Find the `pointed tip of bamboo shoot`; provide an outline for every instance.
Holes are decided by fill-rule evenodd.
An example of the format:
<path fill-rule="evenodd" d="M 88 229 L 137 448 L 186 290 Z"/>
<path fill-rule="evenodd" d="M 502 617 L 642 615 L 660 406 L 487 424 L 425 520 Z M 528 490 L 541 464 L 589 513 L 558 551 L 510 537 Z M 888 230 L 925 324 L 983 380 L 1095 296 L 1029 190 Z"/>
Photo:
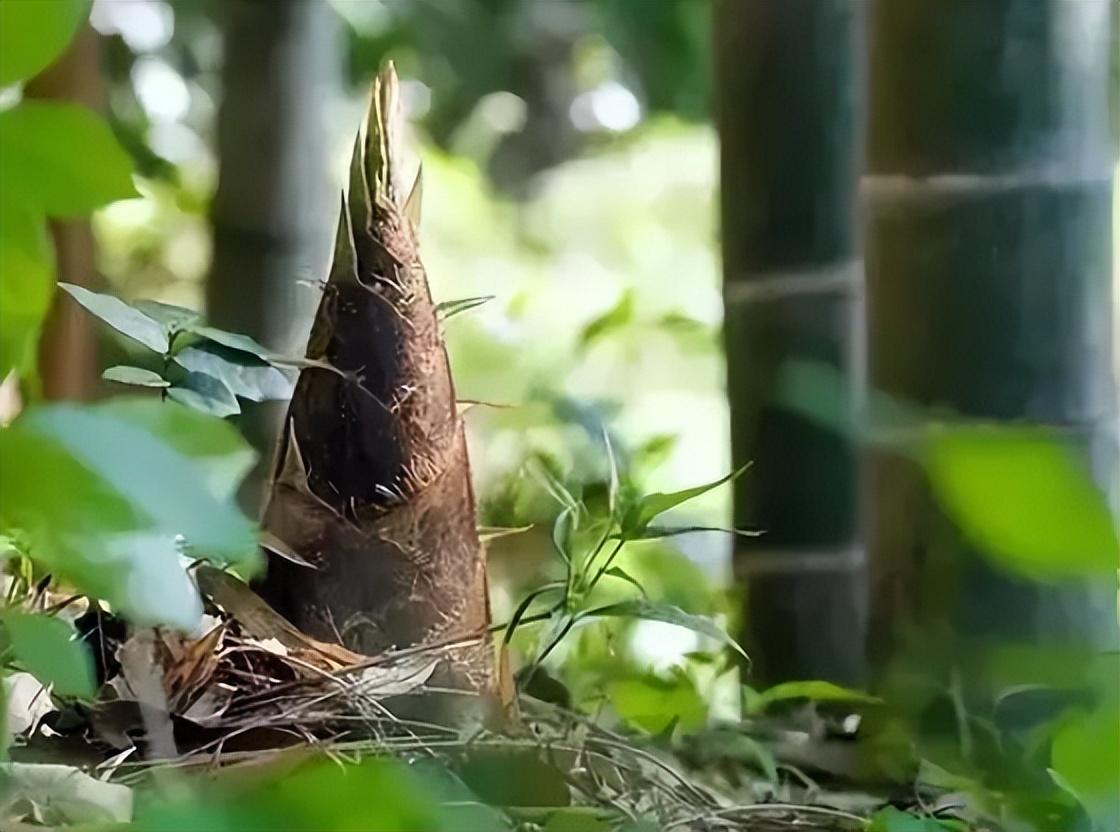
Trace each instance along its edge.
<path fill-rule="evenodd" d="M 398 77 L 392 60 L 385 62 L 372 84 L 370 105 L 366 125 L 365 158 L 365 172 L 372 202 L 380 201 L 401 208 L 404 204 L 409 192 L 405 183 L 402 141 L 404 130 L 404 117 Z"/>

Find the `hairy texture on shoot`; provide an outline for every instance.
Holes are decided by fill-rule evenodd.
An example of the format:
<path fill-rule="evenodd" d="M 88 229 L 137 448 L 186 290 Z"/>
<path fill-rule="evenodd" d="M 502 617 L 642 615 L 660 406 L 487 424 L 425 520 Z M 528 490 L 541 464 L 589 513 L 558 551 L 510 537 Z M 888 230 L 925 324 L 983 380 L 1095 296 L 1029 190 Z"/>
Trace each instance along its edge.
<path fill-rule="evenodd" d="M 418 251 L 417 230 L 419 179 L 409 187 L 402 180 L 398 83 L 391 64 L 375 80 L 367 125 L 355 142 L 347 197 L 343 197 L 334 257 L 280 441 L 263 526 L 284 548 L 273 552 L 261 591 L 277 610 L 312 637 L 338 642 L 359 653 L 374 654 L 393 648 L 479 639 L 455 653 L 447 678 L 462 688 L 489 689 L 492 673 L 487 629 L 489 614 L 484 556 L 475 526 L 475 506 L 464 434 L 437 316 Z"/>

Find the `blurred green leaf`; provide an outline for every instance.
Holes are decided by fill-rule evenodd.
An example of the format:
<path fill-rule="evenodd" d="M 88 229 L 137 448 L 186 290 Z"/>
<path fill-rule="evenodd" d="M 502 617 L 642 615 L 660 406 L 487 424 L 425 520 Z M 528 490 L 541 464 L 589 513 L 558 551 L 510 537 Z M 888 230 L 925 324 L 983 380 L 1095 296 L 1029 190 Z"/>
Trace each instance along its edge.
<path fill-rule="evenodd" d="M 883 703 L 881 699 L 864 692 L 843 687 L 827 681 L 794 681 L 779 684 L 748 697 L 748 709 L 750 713 L 760 713 L 774 703 L 798 699 L 806 699 L 816 702 L 833 702 L 851 704 L 876 705 Z"/>
<path fill-rule="evenodd" d="M 93 292 L 83 287 L 67 283 L 59 283 L 59 288 L 65 291 L 87 310 L 114 329 L 162 355 L 169 351 L 169 342 L 167 334 L 158 322 L 112 295 Z"/>
<path fill-rule="evenodd" d="M 580 613 L 580 618 L 597 617 L 619 617 L 663 622 L 688 629 L 718 641 L 746 657 L 746 653 L 731 637 L 710 618 L 687 613 L 675 606 L 643 600 L 627 600 Z"/>
<path fill-rule="evenodd" d="M 691 682 L 682 673 L 671 679 L 652 677 L 637 679 L 623 679 L 607 684 L 607 694 L 614 709 L 625 721 L 652 734 L 657 734 L 665 730 L 672 721 L 676 720 L 681 730 L 692 731 L 702 726 L 707 718 L 707 704 Z"/>
<path fill-rule="evenodd" d="M 40 326 L 49 304 L 53 279 L 53 251 L 47 238 L 44 217 L 13 202 L 5 192 L 0 191 L 0 378 L 5 378 L 13 368 L 23 370 L 33 364 Z"/>
<path fill-rule="evenodd" d="M 283 372 L 252 354 L 228 348 L 212 342 L 202 342 L 175 353 L 175 361 L 189 371 L 209 376 L 221 382 L 236 395 L 254 401 L 278 400 L 290 398 L 294 386 L 292 380 Z"/>
<path fill-rule="evenodd" d="M 44 685 L 52 685 L 55 694 L 92 698 L 96 692 L 92 659 L 87 648 L 82 642 L 74 640 L 75 632 L 67 622 L 53 616 L 7 611 L 0 618 L 7 633 L 13 655 L 23 667 Z"/>
<path fill-rule="evenodd" d="M 1104 496 L 1067 447 L 1041 431 L 1028 428 L 998 427 L 951 427 L 932 433 L 925 442 L 925 465 L 933 488 L 942 506 L 972 542 L 1004 568 L 1039 580 L 1094 575 L 1113 576 L 1120 562 L 1115 522 Z"/>
<path fill-rule="evenodd" d="M 1 0 L 0 5 L 0 87 L 31 78 L 50 64 L 65 48 L 86 16 L 90 0 L 53 0 L 47 4 L 39 0 Z"/>
<path fill-rule="evenodd" d="M 644 496 L 627 510 L 622 521 L 621 536 L 625 539 L 636 539 L 641 537 L 652 520 L 662 513 L 676 507 L 721 485 L 734 481 L 750 467 L 750 463 L 716 481 L 671 493 L 655 493 Z"/>
<path fill-rule="evenodd" d="M 128 385 L 145 387 L 158 388 L 168 387 L 170 383 L 157 373 L 147 369 L 124 365 L 118 365 L 106 369 L 102 373 L 102 379 Z"/>
<path fill-rule="evenodd" d="M 600 809 L 593 807 L 580 807 L 567 807 L 551 813 L 543 828 L 543 832 L 609 832 L 611 825 L 609 821 L 610 815 L 606 814 Z"/>
<path fill-rule="evenodd" d="M 390 759 L 368 759 L 356 765 L 339 765 L 332 761 L 316 761 L 283 778 L 241 786 L 231 777 L 188 798 L 167 803 L 151 803 L 138 807 L 134 824 L 136 832 L 264 832 L 359 832 L 372 829 L 401 830 L 441 830 L 440 816 L 428 790 L 427 779 L 414 773 L 404 763 Z"/>
<path fill-rule="evenodd" d="M 888 806 L 879 810 L 871 817 L 867 832 L 967 832 L 968 827 L 961 822 L 949 820 L 944 821 L 928 816 L 921 816 L 902 811 L 892 806 Z"/>
<path fill-rule="evenodd" d="M 564 774 L 557 766 L 550 762 L 536 749 L 478 749 L 471 752 L 456 769 L 463 782 L 484 801 L 493 805 L 508 806 L 568 806 L 571 801 L 570 789 Z"/>
<path fill-rule="evenodd" d="M 1069 716 L 1059 729 L 1053 740 L 1051 755 L 1051 765 L 1064 787 L 1072 791 L 1092 817 L 1096 828 L 1101 831 L 1120 829 L 1120 712 L 1113 696 L 1112 701 L 1103 704 L 1092 712 L 1079 711 Z"/>
<path fill-rule="evenodd" d="M 240 413 L 240 406 L 232 390 L 222 381 L 204 373 L 188 372 L 180 382 L 167 390 L 168 397 L 199 412 L 220 418 L 224 418 Z"/>
<path fill-rule="evenodd" d="M 132 183 L 130 158 L 118 144 L 108 126 L 94 113 L 78 105 L 25 100 L 13 108 L 0 112 L 0 178 L 8 195 L 26 207 L 56 217 L 84 216 L 105 203 L 138 195 Z"/>
<path fill-rule="evenodd" d="M 162 402 L 149 398 L 119 397 L 96 406 L 97 410 L 134 425 L 159 438 L 185 457 L 197 469 L 210 492 L 220 500 L 232 499 L 241 483 L 256 462 L 257 454 L 231 422 L 208 416 L 174 402 Z"/>
<path fill-rule="evenodd" d="M 578 338 L 579 347 L 584 350 L 596 341 L 633 322 L 634 318 L 635 298 L 635 291 L 631 288 L 627 288 L 613 307 L 584 326 Z"/>

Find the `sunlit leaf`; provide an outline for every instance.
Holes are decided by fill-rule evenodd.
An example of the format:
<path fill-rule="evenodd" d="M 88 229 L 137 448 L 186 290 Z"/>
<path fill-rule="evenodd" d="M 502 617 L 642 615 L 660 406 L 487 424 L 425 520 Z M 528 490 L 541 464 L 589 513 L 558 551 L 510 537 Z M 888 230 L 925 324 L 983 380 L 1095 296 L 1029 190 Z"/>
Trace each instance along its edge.
<path fill-rule="evenodd" d="M 26 207 L 56 217 L 84 216 L 105 203 L 137 196 L 132 183 L 130 158 L 117 142 L 107 124 L 91 111 L 78 105 L 25 100 L 18 105 L 0 113 L 0 178 L 9 196 Z"/>
<path fill-rule="evenodd" d="M 607 693 L 613 708 L 624 720 L 652 734 L 660 733 L 675 719 L 682 731 L 692 731 L 703 725 L 707 717 L 707 704 L 691 682 L 682 674 L 669 679 L 652 677 L 614 681 L 607 684 Z"/>
<path fill-rule="evenodd" d="M 85 18 L 90 0 L 53 0 L 49 4 L 38 0 L 1 0 L 0 5 L 0 88 L 18 81 L 29 79 L 48 66 L 66 47 Z"/>
<path fill-rule="evenodd" d="M 169 348 L 168 336 L 162 326 L 156 321 L 112 295 L 93 292 L 83 287 L 67 283 L 59 283 L 59 288 L 65 291 L 87 310 L 116 330 L 160 354 L 166 353 Z"/>
<path fill-rule="evenodd" d="M 843 687 L 830 682 L 813 680 L 815 681 L 795 681 L 778 684 L 749 698 L 748 703 L 750 712 L 759 713 L 776 702 L 800 699 L 806 699 L 816 702 L 831 702 L 848 704 L 871 705 L 883 704 L 881 699 L 864 692 Z"/>
<path fill-rule="evenodd" d="M 221 382 L 236 395 L 254 401 L 264 401 L 290 398 L 294 385 L 292 380 L 280 370 L 252 354 L 222 346 L 211 342 L 201 342 L 176 353 L 175 361 L 190 372 L 204 374 Z"/>
<path fill-rule="evenodd" d="M 644 496 L 627 510 L 622 523 L 622 535 L 624 539 L 636 539 L 644 533 L 650 522 L 660 514 L 697 497 L 721 485 L 734 481 L 750 467 L 750 463 L 718 480 L 698 486 L 670 493 L 655 493 Z"/>
<path fill-rule="evenodd" d="M 53 281 L 53 251 L 48 242 L 44 217 L 9 200 L 9 196 L 0 189 L 0 379 L 5 378 L 13 368 L 24 370 L 33 363 L 39 330 L 50 301 Z"/>
<path fill-rule="evenodd" d="M 1051 765 L 1064 787 L 1070 790 L 1085 807 L 1093 819 L 1098 830 L 1111 830 L 1120 828 L 1120 802 L 1116 799 L 1120 790 L 1120 711 L 1114 698 L 1111 702 L 1105 703 L 1092 712 L 1077 712 L 1068 717 L 1054 736 L 1051 753 Z"/>
<path fill-rule="evenodd" d="M 91 698 L 95 693 L 95 680 L 91 655 L 83 643 L 74 640 L 75 632 L 67 622 L 53 616 L 9 611 L 0 616 L 0 621 L 7 634 L 13 655 L 28 672 L 45 685 L 50 685 L 56 694 Z"/>
<path fill-rule="evenodd" d="M 240 413 L 240 406 L 231 389 L 218 379 L 202 373 L 188 372 L 183 380 L 167 390 L 168 397 L 199 412 L 222 418 Z"/>
<path fill-rule="evenodd" d="M 927 815 L 920 815 L 904 812 L 892 806 L 888 806 L 879 810 L 871 817 L 867 832 L 967 832 L 968 828 L 965 824 L 952 820 L 940 820 Z"/>
<path fill-rule="evenodd" d="M 102 379 L 128 385 L 155 388 L 167 387 L 170 383 L 156 372 L 142 368 L 124 365 L 118 365 L 106 369 L 102 374 Z"/>
<path fill-rule="evenodd" d="M 580 613 L 580 618 L 595 617 L 619 617 L 663 622 L 688 629 L 718 641 L 746 657 L 746 653 L 731 637 L 710 618 L 687 613 L 675 606 L 643 600 L 627 600 Z"/>
<path fill-rule="evenodd" d="M 951 427 L 932 433 L 925 442 L 925 464 L 934 492 L 947 513 L 976 546 L 1006 569 L 1035 578 L 1046 579 L 1093 575 L 1113 575 L 1120 564 L 1120 553 L 1114 520 L 1104 496 L 1068 447 L 1037 429 L 1007 427 Z"/>

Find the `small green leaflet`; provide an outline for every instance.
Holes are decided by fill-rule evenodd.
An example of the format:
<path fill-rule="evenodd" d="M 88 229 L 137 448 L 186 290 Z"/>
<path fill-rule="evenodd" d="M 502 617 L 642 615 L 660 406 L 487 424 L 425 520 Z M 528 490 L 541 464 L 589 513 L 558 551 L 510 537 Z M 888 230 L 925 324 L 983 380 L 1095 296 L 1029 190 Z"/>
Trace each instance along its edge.
<path fill-rule="evenodd" d="M 201 324 L 201 317 L 195 310 L 154 300 L 142 299 L 134 302 L 133 306 L 137 309 L 162 325 L 169 334 L 185 330 L 197 324 Z"/>
<path fill-rule="evenodd" d="M 616 305 L 584 326 L 578 338 L 578 344 L 581 349 L 585 349 L 598 340 L 613 331 L 631 323 L 634 319 L 635 293 L 631 287 L 623 292 Z"/>
<path fill-rule="evenodd" d="M 59 288 L 65 291 L 87 310 L 116 330 L 160 354 L 166 354 L 170 346 L 168 335 L 161 324 L 115 297 L 107 294 L 96 293 L 82 287 L 67 283 L 59 283 Z"/>
<path fill-rule="evenodd" d="M 190 324 L 183 329 L 233 350 L 249 353 L 267 362 L 273 357 L 273 353 L 247 335 L 229 332 L 210 326 L 194 324 Z"/>
<path fill-rule="evenodd" d="M 170 383 L 157 373 L 147 369 L 123 365 L 117 365 L 103 371 L 102 378 L 109 381 L 135 386 L 158 388 L 168 387 Z"/>
<path fill-rule="evenodd" d="M 629 618 L 663 622 L 688 629 L 718 641 L 734 650 L 746 659 L 747 655 L 740 645 L 733 639 L 710 618 L 687 613 L 675 606 L 642 600 L 628 600 L 580 613 L 578 618 L 601 617 L 614 617 Z"/>
<path fill-rule="evenodd" d="M 664 512 L 676 507 L 721 485 L 734 481 L 750 467 L 750 462 L 717 481 L 670 493 L 655 493 L 644 496 L 627 510 L 622 521 L 621 535 L 624 540 L 635 539 L 642 537 L 651 521 Z"/>
<path fill-rule="evenodd" d="M 75 634 L 71 626 L 61 619 L 46 615 L 9 611 L 0 616 L 0 621 L 7 632 L 13 654 L 20 664 L 45 685 L 52 685 L 56 694 L 90 698 L 96 693 L 92 659 L 83 642 L 73 640 Z"/>

